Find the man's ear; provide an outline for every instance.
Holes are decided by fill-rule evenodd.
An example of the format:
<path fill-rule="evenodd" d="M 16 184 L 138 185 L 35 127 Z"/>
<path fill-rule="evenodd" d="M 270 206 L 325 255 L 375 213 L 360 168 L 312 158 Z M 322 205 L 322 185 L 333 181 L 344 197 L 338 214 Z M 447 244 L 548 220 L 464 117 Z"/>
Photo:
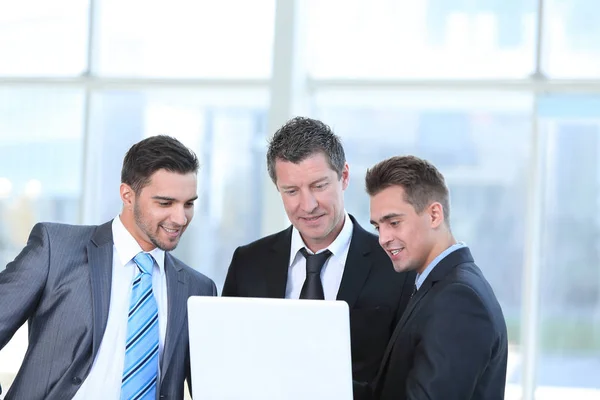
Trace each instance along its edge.
<path fill-rule="evenodd" d="M 346 162 L 342 171 L 342 189 L 344 190 L 348 187 L 349 181 L 349 166 L 347 162 Z"/>
<path fill-rule="evenodd" d="M 125 183 L 121 183 L 120 188 L 120 194 L 123 204 L 123 206 L 128 208 L 133 206 L 133 205 L 135 201 L 135 193 L 133 189 L 127 184 Z"/>
<path fill-rule="evenodd" d="M 433 202 L 428 208 L 428 213 L 430 217 L 430 223 L 431 227 L 435 229 L 445 222 L 445 218 L 443 208 L 440 202 Z"/>

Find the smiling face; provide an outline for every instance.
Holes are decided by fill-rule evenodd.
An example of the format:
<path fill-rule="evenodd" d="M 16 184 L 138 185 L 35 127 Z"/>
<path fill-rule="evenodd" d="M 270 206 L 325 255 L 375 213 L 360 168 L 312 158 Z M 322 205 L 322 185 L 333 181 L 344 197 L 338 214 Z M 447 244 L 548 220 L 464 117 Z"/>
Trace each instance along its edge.
<path fill-rule="evenodd" d="M 136 194 L 130 186 L 124 183 L 121 184 L 121 197 L 123 201 L 123 210 L 121 214 L 121 219 L 124 225 L 140 245 L 144 251 L 149 251 L 157 247 L 163 250 L 168 251 L 175 249 L 183 233 L 193 218 L 194 210 L 194 202 L 197 198 L 197 178 L 195 173 L 182 174 L 168 171 L 162 169 L 155 172 L 151 177 L 149 183 Z"/>
<path fill-rule="evenodd" d="M 432 260 L 448 246 L 440 239 L 444 229 L 442 205 L 434 201 L 419 214 L 411 204 L 406 202 L 404 189 L 400 186 L 394 185 L 382 190 L 370 197 L 370 204 L 371 222 L 379 232 L 379 242 L 392 261 L 395 271 L 400 272 L 414 270 L 421 273 Z"/>
<path fill-rule="evenodd" d="M 281 195 L 288 218 L 300 233 L 306 245 L 315 252 L 329 246 L 335 239 L 342 229 L 344 221 L 344 203 L 343 192 L 347 188 L 349 180 L 349 168 L 346 162 L 340 179 L 337 174 L 330 166 L 325 155 L 319 152 L 298 163 L 294 163 L 278 159 L 275 164 L 276 184 Z"/>

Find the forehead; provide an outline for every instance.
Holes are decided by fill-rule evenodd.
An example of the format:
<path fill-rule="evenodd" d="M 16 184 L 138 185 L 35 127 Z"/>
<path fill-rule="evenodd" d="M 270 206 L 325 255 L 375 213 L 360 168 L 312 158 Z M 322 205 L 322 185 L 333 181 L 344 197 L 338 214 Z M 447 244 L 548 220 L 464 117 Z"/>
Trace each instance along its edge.
<path fill-rule="evenodd" d="M 176 194 L 184 195 L 196 192 L 197 184 L 197 178 L 196 174 L 192 172 L 184 174 L 160 169 L 152 174 L 148 183 L 142 190 L 153 195 L 163 194 L 164 195 L 170 195 L 174 198 Z"/>
<path fill-rule="evenodd" d="M 333 173 L 335 175 L 335 171 L 330 166 L 326 156 L 320 152 L 314 154 L 299 162 L 300 163 L 295 163 L 279 159 L 276 160 L 275 165 L 275 170 L 278 182 L 284 182 L 289 180 L 318 179 Z"/>
<path fill-rule="evenodd" d="M 373 220 L 377 220 L 382 216 L 390 214 L 402 213 L 405 214 L 409 211 L 414 209 L 411 204 L 407 203 L 405 200 L 405 190 L 400 186 L 391 186 L 370 197 L 370 203 L 371 217 Z"/>

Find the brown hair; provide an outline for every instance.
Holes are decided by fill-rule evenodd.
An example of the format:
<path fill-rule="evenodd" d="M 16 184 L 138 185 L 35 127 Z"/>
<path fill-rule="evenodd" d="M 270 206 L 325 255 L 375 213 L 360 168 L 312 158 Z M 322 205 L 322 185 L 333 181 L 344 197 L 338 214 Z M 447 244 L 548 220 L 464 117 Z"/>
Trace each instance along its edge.
<path fill-rule="evenodd" d="M 365 181 L 367 194 L 372 197 L 390 186 L 400 186 L 404 189 L 406 202 L 412 205 L 417 213 L 421 213 L 429 205 L 433 202 L 439 202 L 442 206 L 446 223 L 449 225 L 450 210 L 449 205 L 449 192 L 443 176 L 434 165 L 427 161 L 414 156 L 395 156 L 380 162 L 367 170 Z"/>
<path fill-rule="evenodd" d="M 121 174 L 121 182 L 127 184 L 137 193 L 149 183 L 152 175 L 157 171 L 161 169 L 182 174 L 193 173 L 197 173 L 199 166 L 199 162 L 194 152 L 185 146 L 179 141 L 172 137 L 164 135 L 157 135 L 142 140 L 135 144 L 129 149 L 124 158 Z"/>

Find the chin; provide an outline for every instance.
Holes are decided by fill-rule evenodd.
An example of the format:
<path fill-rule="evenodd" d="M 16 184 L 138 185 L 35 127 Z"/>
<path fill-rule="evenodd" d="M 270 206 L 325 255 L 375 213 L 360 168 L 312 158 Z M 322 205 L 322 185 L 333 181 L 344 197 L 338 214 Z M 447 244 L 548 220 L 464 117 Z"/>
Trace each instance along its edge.
<path fill-rule="evenodd" d="M 410 270 L 410 267 L 406 265 L 399 264 L 395 264 L 394 262 L 393 266 L 394 270 L 399 273 L 404 272 L 406 272 Z"/>
<path fill-rule="evenodd" d="M 156 247 L 164 251 L 170 251 L 174 250 L 177 246 L 178 245 L 178 241 L 174 243 L 168 242 L 159 242 L 157 241 L 153 243 Z"/>
<path fill-rule="evenodd" d="M 174 249 L 178 246 L 179 242 L 174 242 L 176 243 L 170 243 L 163 247 L 165 251 L 169 251 L 176 250 Z"/>

